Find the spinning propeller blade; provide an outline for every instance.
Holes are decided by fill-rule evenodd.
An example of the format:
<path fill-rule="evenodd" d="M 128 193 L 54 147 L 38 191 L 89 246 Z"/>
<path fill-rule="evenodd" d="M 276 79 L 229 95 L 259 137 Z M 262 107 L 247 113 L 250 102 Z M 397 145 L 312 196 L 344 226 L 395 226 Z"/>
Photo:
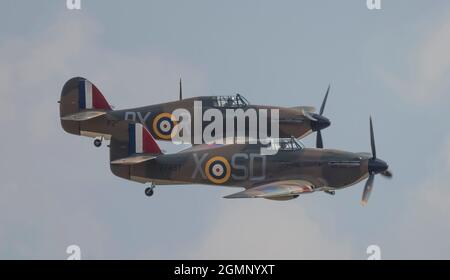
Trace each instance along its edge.
<path fill-rule="evenodd" d="M 368 159 L 368 167 L 369 177 L 365 185 L 362 197 L 361 203 L 363 206 L 367 204 L 372 190 L 374 185 L 374 178 L 376 174 L 380 174 L 388 178 L 392 178 L 393 175 L 391 171 L 388 170 L 388 164 L 382 160 L 376 157 L 376 149 L 374 133 L 372 119 L 370 116 L 370 139 L 372 154 L 372 158 Z"/>

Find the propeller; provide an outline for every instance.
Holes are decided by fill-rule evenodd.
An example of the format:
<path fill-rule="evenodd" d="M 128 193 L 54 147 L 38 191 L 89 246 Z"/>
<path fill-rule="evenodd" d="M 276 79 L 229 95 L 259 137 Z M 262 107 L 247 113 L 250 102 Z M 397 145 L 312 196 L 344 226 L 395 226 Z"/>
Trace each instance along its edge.
<path fill-rule="evenodd" d="M 367 204 L 374 185 L 374 179 L 376 174 L 380 174 L 388 178 L 392 178 L 393 174 L 388 168 L 388 164 L 382 160 L 376 157 L 376 149 L 374 133 L 373 128 L 372 118 L 370 116 L 370 137 L 372 156 L 368 161 L 368 165 L 369 177 L 366 182 L 362 196 L 361 203 L 363 206 Z"/>
<path fill-rule="evenodd" d="M 329 126 L 330 124 L 330 120 L 323 116 L 323 114 L 328 96 L 330 91 L 331 85 L 329 85 L 327 90 L 323 101 L 320 108 L 319 114 L 309 114 L 309 116 L 307 116 L 311 121 L 311 126 L 312 130 L 317 132 L 316 145 L 317 148 L 323 148 L 323 141 L 321 133 L 321 130 Z"/>
<path fill-rule="evenodd" d="M 389 170 L 387 170 L 381 173 L 380 174 L 385 177 L 387 178 L 391 178 L 393 177 L 393 173 Z"/>
<path fill-rule="evenodd" d="M 317 133 L 316 142 L 316 148 L 323 148 L 323 141 L 320 129 Z"/>

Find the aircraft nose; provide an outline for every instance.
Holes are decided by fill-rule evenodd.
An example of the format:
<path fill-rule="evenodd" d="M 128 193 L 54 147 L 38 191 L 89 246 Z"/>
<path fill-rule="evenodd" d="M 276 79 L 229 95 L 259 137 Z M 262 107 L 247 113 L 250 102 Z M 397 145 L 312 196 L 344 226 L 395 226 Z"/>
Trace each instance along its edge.
<path fill-rule="evenodd" d="M 382 160 L 381 160 L 377 158 L 375 159 L 370 159 L 368 165 L 368 169 L 370 173 L 374 173 L 376 174 L 384 172 L 387 170 L 388 170 L 388 164 Z"/>
<path fill-rule="evenodd" d="M 330 126 L 331 123 L 329 119 L 323 116 L 317 114 L 313 114 L 314 119 L 316 119 L 316 120 L 311 122 L 311 127 L 313 131 L 319 131 L 326 128 Z"/>

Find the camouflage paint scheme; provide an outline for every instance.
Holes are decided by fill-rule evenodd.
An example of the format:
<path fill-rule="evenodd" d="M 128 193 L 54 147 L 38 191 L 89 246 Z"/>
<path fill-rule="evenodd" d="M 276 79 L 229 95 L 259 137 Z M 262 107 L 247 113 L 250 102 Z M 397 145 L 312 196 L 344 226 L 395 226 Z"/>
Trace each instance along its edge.
<path fill-rule="evenodd" d="M 304 193 L 310 193 L 316 191 L 331 191 L 353 185 L 369 176 L 368 162 L 372 155 L 365 153 L 352 153 L 334 150 L 306 148 L 299 144 L 293 149 L 281 149 L 274 155 L 260 155 L 261 146 L 256 144 L 245 144 L 215 145 L 203 144 L 194 146 L 174 154 L 160 154 L 149 160 L 134 164 L 111 164 L 111 170 L 115 175 L 125 179 L 143 183 L 153 183 L 157 185 L 178 184 L 200 184 L 233 187 L 242 187 L 248 190 L 226 197 L 228 198 L 241 198 L 260 197 L 277 200 L 285 200 L 295 198 Z M 110 149 L 110 162 L 130 156 L 128 128 L 129 124 L 121 123 L 111 138 Z M 211 161 L 222 163 L 221 178 L 217 179 L 209 167 Z M 296 139 L 290 138 L 282 141 L 298 143 Z"/>
<path fill-rule="evenodd" d="M 60 102 L 60 117 L 64 130 L 73 134 L 93 137 L 101 135 L 110 139 L 110 164 L 113 174 L 122 178 L 142 183 L 150 183 L 159 185 L 180 184 L 198 184 L 245 188 L 245 190 L 225 197 L 228 198 L 263 198 L 275 200 L 286 200 L 295 198 L 302 194 L 323 191 L 333 195 L 335 190 L 353 185 L 368 177 L 362 199 L 363 204 L 367 203 L 372 188 L 375 174 L 379 174 L 391 178 L 392 174 L 385 162 L 376 158 L 375 143 L 371 120 L 370 125 L 372 154 L 364 153 L 356 153 L 327 149 L 306 148 L 294 137 L 302 137 L 311 132 L 310 122 L 295 109 L 280 108 L 280 119 L 302 120 L 286 128 L 293 137 L 281 139 L 276 153 L 272 155 L 262 155 L 260 144 L 229 144 L 225 145 L 207 144 L 196 145 L 175 154 L 162 154 L 153 136 L 155 132 L 145 128 L 151 125 L 126 121 L 122 118 L 127 110 L 113 111 L 98 89 L 84 78 L 74 78 L 66 83 L 63 89 Z M 150 112 L 153 116 L 169 112 L 183 104 L 188 110 L 195 98 L 140 108 L 132 109 L 143 114 Z M 149 195 L 153 195 L 153 185 L 151 191 Z M 156 117 L 150 117 L 150 122 Z"/>

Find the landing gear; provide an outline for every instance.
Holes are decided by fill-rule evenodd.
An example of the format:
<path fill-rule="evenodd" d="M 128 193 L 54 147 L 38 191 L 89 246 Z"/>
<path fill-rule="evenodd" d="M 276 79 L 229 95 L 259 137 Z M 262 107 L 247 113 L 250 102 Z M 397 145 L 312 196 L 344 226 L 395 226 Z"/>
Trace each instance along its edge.
<path fill-rule="evenodd" d="M 335 191 L 333 190 L 326 190 L 325 193 L 326 193 L 333 196 L 335 195 Z"/>
<path fill-rule="evenodd" d="M 149 197 L 150 197 L 154 194 L 154 190 L 155 186 L 152 182 L 151 186 L 146 188 L 145 191 L 145 195 Z"/>
<path fill-rule="evenodd" d="M 103 137 L 99 138 L 96 138 L 94 141 L 94 146 L 96 147 L 100 147 L 102 144 Z"/>
<path fill-rule="evenodd" d="M 147 187 L 145 190 L 145 195 L 149 197 L 151 197 L 154 193 L 153 189 L 151 187 Z"/>

